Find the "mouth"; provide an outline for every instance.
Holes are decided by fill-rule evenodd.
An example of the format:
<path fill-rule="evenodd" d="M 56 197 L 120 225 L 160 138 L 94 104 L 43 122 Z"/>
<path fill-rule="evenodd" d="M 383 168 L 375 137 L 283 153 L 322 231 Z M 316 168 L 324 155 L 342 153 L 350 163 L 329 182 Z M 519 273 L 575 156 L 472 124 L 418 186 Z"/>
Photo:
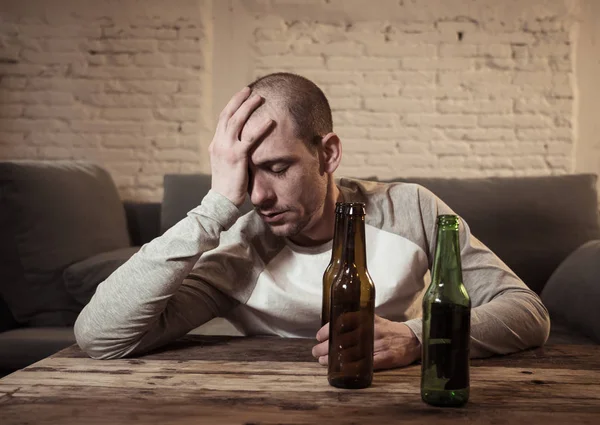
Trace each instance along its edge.
<path fill-rule="evenodd" d="M 259 211 L 259 215 L 260 215 L 264 222 L 272 224 L 277 222 L 281 220 L 283 217 L 283 215 L 288 211 L 286 210 L 282 211 L 270 212 L 263 212 Z"/>

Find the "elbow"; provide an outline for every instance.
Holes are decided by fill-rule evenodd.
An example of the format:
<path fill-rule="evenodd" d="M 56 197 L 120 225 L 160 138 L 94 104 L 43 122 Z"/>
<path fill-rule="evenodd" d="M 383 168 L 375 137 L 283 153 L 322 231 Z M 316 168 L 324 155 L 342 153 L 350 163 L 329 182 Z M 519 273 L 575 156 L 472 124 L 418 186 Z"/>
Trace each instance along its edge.
<path fill-rule="evenodd" d="M 123 346 L 123 344 L 117 344 L 117 341 L 102 336 L 102 332 L 99 331 L 93 326 L 80 314 L 74 326 L 74 332 L 76 341 L 81 350 L 87 354 L 91 359 L 104 360 L 122 358 L 131 353 L 136 346 Z"/>

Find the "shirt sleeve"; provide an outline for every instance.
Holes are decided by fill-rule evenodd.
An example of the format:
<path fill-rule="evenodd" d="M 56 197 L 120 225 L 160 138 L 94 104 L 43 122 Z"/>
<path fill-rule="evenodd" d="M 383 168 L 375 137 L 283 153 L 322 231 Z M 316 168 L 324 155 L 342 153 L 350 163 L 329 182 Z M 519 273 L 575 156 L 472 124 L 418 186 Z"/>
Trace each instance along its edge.
<path fill-rule="evenodd" d="M 524 282 L 486 246 L 471 234 L 468 224 L 461 219 L 459 229 L 463 282 L 471 299 L 472 306 L 471 317 L 471 357 L 483 357 L 495 354 L 505 354 L 543 345 L 548 337 L 550 329 L 550 321 L 548 312 L 538 296 L 526 286 Z M 425 188 L 419 186 L 418 193 L 420 210 L 426 250 L 431 271 L 434 255 L 434 244 L 437 215 L 442 214 L 455 214 L 446 204 Z M 405 322 L 422 342 L 422 318 L 417 318 Z"/>
<path fill-rule="evenodd" d="M 81 312 L 75 324 L 75 334 L 78 345 L 93 358 L 104 359 L 117 358 L 149 350 L 179 337 L 213 318 L 224 314 L 236 305 L 236 301 L 198 275 L 191 272 L 202 254 L 218 246 L 221 233 L 231 227 L 241 215 L 238 208 L 225 197 L 210 190 L 199 206 L 189 212 L 187 216 L 161 236 L 146 244 L 133 256 L 99 285 L 94 296 Z"/>

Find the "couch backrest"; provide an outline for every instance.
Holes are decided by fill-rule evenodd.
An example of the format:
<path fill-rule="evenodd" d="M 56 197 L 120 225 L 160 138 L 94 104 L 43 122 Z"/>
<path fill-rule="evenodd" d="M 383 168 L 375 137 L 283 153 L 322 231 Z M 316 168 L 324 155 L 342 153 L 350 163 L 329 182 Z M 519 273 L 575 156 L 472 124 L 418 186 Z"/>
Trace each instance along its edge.
<path fill-rule="evenodd" d="M 598 199 L 596 189 L 597 176 L 589 174 L 535 177 L 500 177 L 461 179 L 455 178 L 406 178 L 387 180 L 417 183 L 429 189 L 444 201 L 468 223 L 473 234 L 490 248 L 536 292 L 540 293 L 551 274 L 568 254 L 587 241 L 600 238 L 600 227 L 598 219 Z M 162 206 L 161 227 L 163 231 L 185 217 L 186 213 L 199 204 L 210 187 L 210 175 L 193 174 L 189 175 L 166 175 L 164 181 L 164 197 Z M 248 211 L 251 206 L 247 203 L 244 208 Z"/>
<path fill-rule="evenodd" d="M 539 294 L 552 273 L 570 253 L 589 240 L 600 239 L 600 228 L 598 214 L 598 200 L 596 186 L 597 176 L 590 174 L 531 177 L 500 177 L 461 179 L 453 178 L 417 178 L 395 179 L 393 181 L 410 181 L 428 188 L 445 202 L 468 223 L 473 234 L 491 249 L 533 290 Z"/>

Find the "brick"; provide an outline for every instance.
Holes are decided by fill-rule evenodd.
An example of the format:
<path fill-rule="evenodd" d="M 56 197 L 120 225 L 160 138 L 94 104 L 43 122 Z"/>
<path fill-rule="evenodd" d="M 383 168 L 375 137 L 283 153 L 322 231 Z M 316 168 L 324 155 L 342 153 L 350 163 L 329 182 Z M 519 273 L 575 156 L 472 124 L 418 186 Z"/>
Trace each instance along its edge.
<path fill-rule="evenodd" d="M 160 51 L 172 53 L 175 52 L 180 52 L 201 53 L 205 47 L 205 43 L 196 40 L 188 39 L 181 39 L 183 40 L 169 41 L 158 41 L 158 48 Z"/>
<path fill-rule="evenodd" d="M 38 133 L 40 134 L 33 133 L 30 142 L 39 145 L 66 146 L 72 148 L 84 148 L 89 151 L 100 147 L 101 136 L 97 135 L 71 133 L 69 128 L 68 132 L 50 133 L 46 132 Z"/>
<path fill-rule="evenodd" d="M 546 169 L 547 167 L 546 162 L 542 156 L 518 156 L 512 159 L 515 168 L 520 169 Z"/>
<path fill-rule="evenodd" d="M 49 118 L 68 119 L 66 120 L 87 118 L 91 115 L 88 110 L 79 106 L 62 106 L 32 105 L 26 107 L 24 111 L 24 117 L 41 118 Z"/>
<path fill-rule="evenodd" d="M 550 155 L 561 155 L 571 157 L 575 148 L 571 142 L 554 142 L 546 142 L 544 143 L 546 147 L 546 152 Z"/>
<path fill-rule="evenodd" d="M 471 152 L 471 148 L 469 144 L 465 142 L 452 141 L 442 140 L 431 141 L 431 153 L 444 155 L 448 154 L 453 155 L 469 155 Z"/>
<path fill-rule="evenodd" d="M 376 139 L 390 139 L 398 141 L 420 142 L 424 142 L 428 143 L 432 140 L 439 140 L 445 138 L 444 134 L 442 130 L 430 127 L 424 127 L 418 128 L 414 127 L 402 126 L 398 128 L 390 128 L 370 127 L 368 130 L 369 137 Z"/>
<path fill-rule="evenodd" d="M 330 97 L 329 102 L 332 110 L 355 110 L 362 109 L 362 99 L 356 95 L 351 97 Z"/>
<path fill-rule="evenodd" d="M 85 48 L 85 43 L 80 40 L 82 39 L 72 38 L 63 39 L 59 38 L 49 38 L 42 41 L 41 42 L 44 51 L 51 52 L 79 52 Z"/>
<path fill-rule="evenodd" d="M 47 69 L 43 65 L 37 64 L 17 63 L 19 64 L 0 64 L 0 75 L 5 76 L 15 76 L 20 77 L 41 75 Z"/>
<path fill-rule="evenodd" d="M 105 56 L 100 56 L 98 55 L 95 57 L 106 58 L 106 63 L 113 66 L 128 66 L 133 65 L 134 58 L 134 54 L 131 53 L 113 54 L 112 53 Z"/>
<path fill-rule="evenodd" d="M 536 97 L 531 97 L 529 98 L 517 99 L 515 102 L 515 111 L 519 113 L 531 113 L 535 114 L 539 113 L 548 114 L 560 113 L 561 112 L 570 114 L 573 106 L 573 101 L 569 99 L 551 99 Z"/>
<path fill-rule="evenodd" d="M 469 85 L 482 83 L 487 86 L 491 86 L 490 82 L 494 82 L 494 87 L 499 87 L 503 85 L 507 85 L 511 83 L 514 75 L 510 72 L 491 70 L 482 70 L 478 71 L 474 71 L 454 72 L 450 71 L 442 73 L 438 76 L 440 86 L 450 86 Z"/>
<path fill-rule="evenodd" d="M 430 153 L 428 144 L 423 142 L 416 142 L 403 140 L 396 143 L 397 151 L 402 154 L 426 154 Z"/>
<path fill-rule="evenodd" d="M 28 88 L 34 90 L 43 90 L 74 93 L 79 92 L 102 92 L 104 89 L 104 82 L 99 80 L 94 80 L 71 78 L 53 77 L 51 78 L 30 78 Z"/>
<path fill-rule="evenodd" d="M 408 114 L 405 118 L 406 125 L 419 126 L 424 126 L 445 127 L 452 128 L 471 127 L 475 127 L 477 123 L 477 117 L 474 115 L 462 115 L 446 114 L 442 115 L 436 114 Z"/>
<path fill-rule="evenodd" d="M 529 47 L 529 53 L 531 57 L 551 57 L 570 58 L 572 51 L 574 47 L 569 44 L 565 43 L 560 44 L 554 43 L 539 43 Z"/>
<path fill-rule="evenodd" d="M 366 97 L 377 97 L 386 96 L 390 97 L 399 96 L 402 88 L 405 87 L 401 84 L 397 83 L 379 84 L 366 83 L 359 86 L 347 86 L 352 87 L 352 91 Z"/>
<path fill-rule="evenodd" d="M 151 144 L 149 140 L 142 137 L 136 135 L 132 136 L 128 135 L 103 135 L 101 143 L 103 147 L 112 148 L 131 148 L 135 149 L 150 146 Z"/>
<path fill-rule="evenodd" d="M 305 56 L 331 55 L 356 57 L 357 56 L 362 57 L 365 53 L 365 46 L 356 42 L 346 41 L 341 42 L 321 43 L 297 43 L 292 45 L 292 51 L 294 55 Z"/>
<path fill-rule="evenodd" d="M 437 111 L 443 113 L 461 113 L 476 114 L 499 113 L 511 113 L 513 108 L 513 103 L 512 99 L 480 100 L 471 99 L 473 100 L 439 100 L 437 104 Z"/>
<path fill-rule="evenodd" d="M 192 148 L 192 145 L 188 143 L 184 144 L 180 142 L 180 138 L 175 135 L 169 135 L 167 136 L 158 136 L 152 137 L 150 143 L 153 148 L 160 148 L 158 149 L 167 148 L 184 147 L 188 148 Z M 193 137 L 193 141 L 196 147 L 199 143 L 196 137 Z"/>
<path fill-rule="evenodd" d="M 487 155 L 504 156 L 508 156 L 518 154 L 519 152 L 518 148 L 519 144 L 518 142 L 504 141 L 499 142 L 493 141 L 489 141 L 485 143 L 480 143 L 476 142 L 471 144 L 472 151 L 474 155 L 483 156 Z"/>
<path fill-rule="evenodd" d="M 19 117 L 23 115 L 24 107 L 20 105 L 16 105 L 12 104 L 10 105 L 0 105 L 0 118 L 14 118 Z"/>
<path fill-rule="evenodd" d="M 464 39 L 465 42 L 477 44 L 526 44 L 531 45 L 536 41 L 536 37 L 530 33 L 518 32 L 502 32 L 498 33 L 478 32 L 470 32 L 465 34 Z"/>
<path fill-rule="evenodd" d="M 74 99 L 72 93 L 67 93 L 44 91 L 21 92 L 17 91 L 0 91 L 0 103 L 32 104 L 53 105 L 69 105 L 74 103 Z"/>
<path fill-rule="evenodd" d="M 367 158 L 372 156 L 377 153 L 393 153 L 396 147 L 394 142 L 390 140 L 366 140 L 362 138 L 356 139 L 350 138 L 346 138 L 343 142 L 347 152 L 366 154 Z"/>
<path fill-rule="evenodd" d="M 133 108 L 114 108 L 104 109 L 102 112 L 102 117 L 107 120 L 126 121 L 141 121 L 152 120 L 154 117 L 151 109 Z"/>
<path fill-rule="evenodd" d="M 528 129 L 518 128 L 516 132 L 518 140 L 529 141 L 535 141 L 540 140 L 544 141 L 557 140 L 571 143 L 574 138 L 573 130 L 568 128 L 544 128 Z"/>
<path fill-rule="evenodd" d="M 154 159 L 162 161 L 184 161 L 189 159 L 198 155 L 198 153 L 185 149 L 163 149 L 154 152 Z"/>
<path fill-rule="evenodd" d="M 365 156 L 361 154 L 358 155 L 345 152 L 342 163 L 340 166 L 339 171 L 342 175 L 346 175 L 351 176 L 353 171 L 351 167 L 359 167 L 365 164 Z"/>
<path fill-rule="evenodd" d="M 154 40 L 147 40 L 125 39 L 113 40 L 108 39 L 104 40 L 89 42 L 87 49 L 96 53 L 109 53 L 113 54 L 122 53 L 140 53 L 147 52 L 151 53 L 157 51 L 157 42 Z"/>
<path fill-rule="evenodd" d="M 23 50 L 21 53 L 21 57 L 25 62 L 35 64 L 61 64 L 75 62 L 83 60 L 83 54 L 79 52 L 40 52 L 29 50 Z"/>
<path fill-rule="evenodd" d="M 291 68 L 316 69 L 321 69 L 324 65 L 324 58 L 319 56 L 303 56 L 284 55 L 280 56 L 265 56 L 256 58 L 255 64 L 259 68 L 283 68 L 287 69 Z"/>
<path fill-rule="evenodd" d="M 549 117 L 541 115 L 527 114 L 519 114 L 514 116 L 515 123 L 516 127 L 521 128 L 542 128 L 549 127 L 553 126 L 552 121 Z"/>
<path fill-rule="evenodd" d="M 0 149 L 3 144 L 13 145 L 14 146 L 23 144 L 25 142 L 25 138 L 24 133 L 9 132 L 2 130 L 0 133 Z"/>
<path fill-rule="evenodd" d="M 88 120 L 72 120 L 69 125 L 73 131 L 81 133 L 90 133 L 101 134 L 105 133 L 124 134 L 132 134 L 139 133 L 141 129 L 141 124 L 138 122 L 123 121 L 119 122 L 112 121 Z"/>
<path fill-rule="evenodd" d="M 402 88 L 400 93 L 403 98 L 432 99 L 460 99 L 462 100 L 471 99 L 472 96 L 470 92 L 459 87 L 453 88 L 440 88 L 436 86 L 416 86 L 410 85 Z"/>
<path fill-rule="evenodd" d="M 91 25 L 80 26 L 72 25 L 47 25 L 25 24 L 19 24 L 18 29 L 21 36 L 25 38 L 33 37 L 34 38 L 99 38 L 102 34 L 101 28 Z"/>
<path fill-rule="evenodd" d="M 329 57 L 327 60 L 327 68 L 334 70 L 363 70 L 361 71 L 377 70 L 377 71 L 386 69 L 393 70 L 399 68 L 399 60 L 390 58 L 365 58 L 359 59 L 340 57 Z"/>
<path fill-rule="evenodd" d="M 553 71 L 558 72 L 565 72 L 569 73 L 573 71 L 573 62 L 569 59 L 562 59 L 554 57 L 550 57 L 548 60 L 548 68 Z"/>
<path fill-rule="evenodd" d="M 46 146 L 41 146 L 38 150 L 39 156 L 46 159 L 72 159 L 73 155 L 70 148 L 66 147 Z"/>
<path fill-rule="evenodd" d="M 340 71 L 318 70 L 307 70 L 303 71 L 302 75 L 319 85 L 328 84 L 358 84 L 364 81 L 362 74 L 356 71 Z"/>
<path fill-rule="evenodd" d="M 381 126 L 390 126 L 398 121 L 398 114 L 380 112 L 360 111 L 353 111 L 351 112 L 338 112 L 334 114 L 334 121 L 336 124 L 343 125 L 348 124 L 352 125 Z"/>
<path fill-rule="evenodd" d="M 440 58 L 468 58 L 477 56 L 478 50 L 478 46 L 469 44 L 444 44 L 439 45 L 439 54 Z"/>
<path fill-rule="evenodd" d="M 375 71 L 373 72 L 365 73 L 364 80 L 368 83 L 384 84 L 397 83 L 404 85 L 431 85 L 435 84 L 436 75 L 436 71 L 404 71 L 382 72 Z"/>
<path fill-rule="evenodd" d="M 90 93 L 78 95 L 78 98 L 82 103 L 96 106 L 107 107 L 151 107 L 163 105 L 168 105 L 172 104 L 172 97 L 167 95 L 128 94 L 114 94 Z"/>
<path fill-rule="evenodd" d="M 370 43 L 365 46 L 367 56 L 382 57 L 435 57 L 437 52 L 437 48 L 435 44 L 408 44 L 400 43 L 384 42 L 382 43 Z"/>
<path fill-rule="evenodd" d="M 441 59 L 437 58 L 403 58 L 401 60 L 402 68 L 408 70 L 468 70 L 473 68 L 474 62 L 473 60 L 466 58 L 445 58 Z"/>
<path fill-rule="evenodd" d="M 276 41 L 264 41 L 256 44 L 255 48 L 261 56 L 271 56 L 276 55 L 291 54 L 291 47 L 290 43 L 286 42 Z"/>
<path fill-rule="evenodd" d="M 514 168 L 515 165 L 512 158 L 506 157 L 494 156 L 481 157 L 481 167 L 489 169 L 495 169 L 499 168 L 503 169 L 510 168 Z"/>
<path fill-rule="evenodd" d="M 185 39 L 196 39 L 194 40 L 202 39 L 206 37 L 206 33 L 203 27 L 193 26 L 189 26 L 187 27 L 183 27 L 179 29 L 178 33 L 180 38 Z"/>
<path fill-rule="evenodd" d="M 435 112 L 436 106 L 435 101 L 429 100 L 406 99 L 395 97 L 379 97 L 375 98 L 371 97 L 369 98 L 365 98 L 365 108 L 372 111 L 409 112 L 414 113 L 421 112 L 428 113 Z"/>
<path fill-rule="evenodd" d="M 114 80 L 105 82 L 105 89 L 107 92 L 128 93 L 155 94 L 170 94 L 175 93 L 179 90 L 181 90 L 181 84 L 191 84 L 189 83 L 179 83 L 175 81 L 163 81 L 159 80 L 141 81 L 133 81 L 129 80 L 125 81 Z"/>
<path fill-rule="evenodd" d="M 201 95 L 204 91 L 204 82 L 200 80 L 193 80 L 191 81 L 182 81 L 178 83 L 178 87 L 177 91 L 184 94 L 188 94 L 191 93 L 195 95 Z"/>
<path fill-rule="evenodd" d="M 519 154 L 527 155 L 534 154 L 543 154 L 547 151 L 546 147 L 546 143 L 542 142 L 520 142 L 518 145 Z"/>
<path fill-rule="evenodd" d="M 437 166 L 444 169 L 459 169 L 464 168 L 467 162 L 467 158 L 463 156 L 453 155 L 445 155 L 439 157 L 438 161 Z"/>
<path fill-rule="evenodd" d="M 195 108 L 185 108 L 177 107 L 176 109 L 172 109 L 160 108 L 155 111 L 155 117 L 162 120 L 177 121 L 184 121 L 195 122 L 199 120 L 200 114 L 199 109 Z"/>
<path fill-rule="evenodd" d="M 496 58 L 511 58 L 513 55 L 513 47 L 509 44 L 485 44 L 477 46 L 478 55 L 482 56 L 486 56 Z"/>
<path fill-rule="evenodd" d="M 334 84 L 332 85 L 321 85 L 320 87 L 324 93 L 328 97 L 340 97 L 353 95 L 364 94 L 365 92 L 365 86 L 361 85 L 360 86 L 353 84 Z"/>
<path fill-rule="evenodd" d="M 133 63 L 139 66 L 160 67 L 164 67 L 167 65 L 168 59 L 164 54 L 158 53 L 142 53 L 140 54 L 135 54 L 133 57 Z"/>
<path fill-rule="evenodd" d="M 203 106 L 203 101 L 207 100 L 202 98 L 204 97 L 194 94 L 176 94 L 172 96 L 172 105 L 179 107 L 198 107 Z"/>
<path fill-rule="evenodd" d="M 13 77 L 3 76 L 0 80 L 0 89 L 10 89 L 17 90 L 24 89 L 27 84 L 27 78 L 21 77 Z"/>
<path fill-rule="evenodd" d="M 515 133 L 513 129 L 482 129 L 478 128 L 476 129 L 447 129 L 445 132 L 448 138 L 453 140 L 476 141 L 496 141 L 503 140 L 512 141 L 516 139 Z"/>
<path fill-rule="evenodd" d="M 487 128 L 514 128 L 515 122 L 514 115 L 508 115 L 504 114 L 500 115 L 486 114 L 478 117 L 478 123 L 480 127 Z"/>
<path fill-rule="evenodd" d="M 423 43 L 430 44 L 438 44 L 443 42 L 447 42 L 448 36 L 439 32 L 435 32 L 431 32 L 409 33 L 395 33 L 389 34 L 388 38 L 392 41 L 397 41 L 402 43 L 413 44 Z"/>
<path fill-rule="evenodd" d="M 181 123 L 158 121 L 143 123 L 142 129 L 142 133 L 144 136 L 153 137 L 158 135 L 177 134 L 181 128 L 180 134 L 197 134 L 201 131 L 201 127 L 196 122 L 185 122 Z"/>
<path fill-rule="evenodd" d="M 544 58 L 531 58 L 524 60 L 519 60 L 515 61 L 515 69 L 519 71 L 534 72 L 544 72 L 548 73 L 550 70 L 547 60 Z"/>
<path fill-rule="evenodd" d="M 538 87 L 545 87 L 551 85 L 552 81 L 552 74 L 547 72 L 516 72 L 513 79 L 513 84 L 518 85 L 526 85 Z"/>
<path fill-rule="evenodd" d="M 42 131 L 46 132 L 63 131 L 67 129 L 68 125 L 63 121 L 52 119 L 38 119 L 16 118 L 4 118 L 0 120 L 0 130 L 8 132 L 21 132 Z"/>
<path fill-rule="evenodd" d="M 104 27 L 102 30 L 103 38 L 116 38 L 120 39 L 125 38 L 138 38 L 145 39 L 168 40 L 176 39 L 178 37 L 178 33 L 177 29 L 167 28 L 130 27 Z"/>
<path fill-rule="evenodd" d="M 205 62 L 203 54 L 199 53 L 190 53 L 192 54 L 184 53 L 178 53 L 170 55 L 170 61 L 173 65 L 178 66 L 184 67 L 199 68 L 203 68 Z"/>
<path fill-rule="evenodd" d="M 436 28 L 440 33 L 448 35 L 453 35 L 457 32 L 461 32 L 465 33 L 469 32 L 475 32 L 479 31 L 479 27 L 478 23 L 470 21 L 438 21 L 435 25 Z"/>
<path fill-rule="evenodd" d="M 39 148 L 33 146 L 11 145 L 4 145 L 0 144 L 0 158 L 21 159 L 28 159 L 28 160 L 40 157 L 39 152 Z"/>
<path fill-rule="evenodd" d="M 258 43 L 258 42 L 279 41 L 287 38 L 286 31 L 282 29 L 264 28 L 258 28 L 253 32 L 254 37 L 254 41 Z"/>

